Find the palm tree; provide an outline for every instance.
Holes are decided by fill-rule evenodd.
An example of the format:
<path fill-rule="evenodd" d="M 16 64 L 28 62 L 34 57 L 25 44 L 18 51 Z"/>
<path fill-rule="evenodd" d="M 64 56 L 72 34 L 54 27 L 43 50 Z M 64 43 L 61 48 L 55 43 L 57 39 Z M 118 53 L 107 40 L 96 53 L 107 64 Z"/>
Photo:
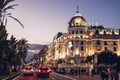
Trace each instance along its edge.
<path fill-rule="evenodd" d="M 8 13 L 9 8 L 10 9 L 14 9 L 15 6 L 18 6 L 18 4 L 9 5 L 10 3 L 16 1 L 14 0 L 0 0 L 0 75 L 2 73 L 2 74 L 9 70 L 6 69 L 8 65 L 9 66 L 14 64 L 14 65 L 18 65 L 19 64 L 15 64 L 13 63 L 18 63 L 15 61 L 20 61 L 21 58 L 20 57 L 19 59 L 17 54 L 15 54 L 16 50 L 16 45 L 18 45 L 14 43 L 16 42 L 14 37 L 12 36 L 10 40 L 7 40 L 7 38 L 8 34 L 6 29 L 7 19 L 9 17 L 15 20 L 16 21 L 24 28 L 23 24 L 17 19 L 10 14 L 12 13 Z M 3 73 L 1 71 L 2 68 Z M 6 67 L 6 63 L 7 65 Z"/>
<path fill-rule="evenodd" d="M 0 28 L 0 60 L 1 64 L 0 62 L 0 67 L 1 71 L 0 69 L 0 74 L 4 74 L 6 71 L 5 67 L 6 69 L 6 66 L 3 66 L 7 63 L 8 63 L 6 59 L 7 59 L 8 53 L 8 44 L 7 35 L 8 35 L 7 31 L 4 26 L 5 25 L 1 25 Z M 1 63 L 1 61 L 2 61 L 2 62 Z"/>
<path fill-rule="evenodd" d="M 18 54 L 20 55 L 22 64 L 26 63 L 25 62 L 25 59 L 27 55 L 27 50 L 29 47 L 27 42 L 29 42 L 27 40 L 23 38 L 24 39 L 19 40 L 18 45 Z"/>
<path fill-rule="evenodd" d="M 9 51 L 8 60 L 10 65 L 10 69 L 12 69 L 12 66 L 16 67 L 17 66 L 16 63 L 17 59 L 16 61 L 16 47 L 18 42 L 14 36 L 12 35 L 8 43 L 9 50 L 8 53 Z"/>
<path fill-rule="evenodd" d="M 14 9 L 14 6 L 18 6 L 18 4 L 9 5 L 10 3 L 16 1 L 14 0 L 0 0 L 0 23 L 4 25 L 5 27 L 7 23 L 7 17 L 9 17 L 15 20 L 24 28 L 23 24 L 17 19 L 10 14 L 12 13 L 8 13 L 7 10 L 12 9 Z"/>

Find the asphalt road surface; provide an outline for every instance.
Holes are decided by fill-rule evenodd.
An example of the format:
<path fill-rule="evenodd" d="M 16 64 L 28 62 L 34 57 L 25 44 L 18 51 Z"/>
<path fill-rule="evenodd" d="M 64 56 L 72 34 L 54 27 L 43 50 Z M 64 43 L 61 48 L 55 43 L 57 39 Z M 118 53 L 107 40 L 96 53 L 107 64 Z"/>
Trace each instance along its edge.
<path fill-rule="evenodd" d="M 62 75 L 52 72 L 51 74 L 50 72 L 50 77 L 48 78 L 38 78 L 35 74 L 32 76 L 23 76 L 22 74 L 18 76 L 14 79 L 12 80 L 77 80 L 75 79 L 74 78 L 63 75 Z"/>

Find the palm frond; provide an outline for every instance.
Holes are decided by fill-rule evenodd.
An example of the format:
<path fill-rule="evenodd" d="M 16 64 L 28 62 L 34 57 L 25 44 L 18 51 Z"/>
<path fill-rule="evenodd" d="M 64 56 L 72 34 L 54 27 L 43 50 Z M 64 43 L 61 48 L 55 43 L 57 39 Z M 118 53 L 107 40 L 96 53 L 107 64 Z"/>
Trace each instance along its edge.
<path fill-rule="evenodd" d="M 5 1 L 2 8 L 3 8 L 9 4 L 11 2 L 16 1 L 14 0 L 3 0 Z"/>
<path fill-rule="evenodd" d="M 7 19 L 6 17 L 5 24 L 5 28 L 7 24 Z"/>
<path fill-rule="evenodd" d="M 30 46 L 26 45 L 28 49 L 29 47 L 30 49 Z"/>
<path fill-rule="evenodd" d="M 8 13 L 5 15 L 10 16 L 11 16 L 11 13 Z"/>
<path fill-rule="evenodd" d="M 9 5 L 9 6 L 4 8 L 3 12 L 6 12 L 6 10 L 11 9 L 15 9 L 12 7 L 17 6 L 19 5 L 17 4 L 13 4 L 15 5 Z"/>
<path fill-rule="evenodd" d="M 0 0 L 0 9 L 4 8 L 3 7 L 4 1 L 6 0 Z"/>
<path fill-rule="evenodd" d="M 15 20 L 24 28 L 24 26 L 19 20 L 12 16 L 7 16 Z"/>
<path fill-rule="evenodd" d="M 5 18 L 5 13 L 2 18 L 3 23 Z"/>

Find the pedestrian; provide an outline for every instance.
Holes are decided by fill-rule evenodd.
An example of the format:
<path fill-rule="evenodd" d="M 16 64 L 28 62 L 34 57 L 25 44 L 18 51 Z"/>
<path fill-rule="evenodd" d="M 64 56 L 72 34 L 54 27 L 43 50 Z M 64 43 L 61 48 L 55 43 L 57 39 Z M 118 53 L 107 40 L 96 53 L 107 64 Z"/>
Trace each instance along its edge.
<path fill-rule="evenodd" d="M 108 72 L 106 70 L 105 75 L 105 79 L 108 80 L 109 76 Z"/>
<path fill-rule="evenodd" d="M 114 76 L 114 70 L 111 70 L 110 74 L 111 80 L 113 80 Z"/>
<path fill-rule="evenodd" d="M 84 71 L 82 67 L 81 72 L 83 76 L 83 74 Z"/>
<path fill-rule="evenodd" d="M 103 69 L 100 74 L 101 79 L 104 80 L 105 80 L 106 74 L 105 76 L 105 71 Z"/>
<path fill-rule="evenodd" d="M 74 70 L 75 69 L 71 68 L 70 73 L 72 75 L 74 75 Z"/>
<path fill-rule="evenodd" d="M 75 75 L 77 75 L 77 69 L 73 70 L 75 71 Z"/>
<path fill-rule="evenodd" d="M 119 80 L 119 78 L 118 71 L 115 71 L 114 76 L 115 80 Z"/>
<path fill-rule="evenodd" d="M 91 71 L 93 78 L 94 76 L 94 69 L 92 69 Z"/>
<path fill-rule="evenodd" d="M 79 67 L 78 72 L 79 76 L 81 73 L 81 69 Z"/>

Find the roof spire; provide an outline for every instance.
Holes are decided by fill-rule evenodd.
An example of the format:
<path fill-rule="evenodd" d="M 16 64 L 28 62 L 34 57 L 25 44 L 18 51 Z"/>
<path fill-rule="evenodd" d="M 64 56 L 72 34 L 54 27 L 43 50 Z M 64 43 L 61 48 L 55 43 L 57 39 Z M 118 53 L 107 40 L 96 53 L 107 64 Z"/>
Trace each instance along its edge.
<path fill-rule="evenodd" d="M 77 10 L 75 15 L 73 16 L 82 16 L 79 12 L 79 6 L 77 4 Z"/>
<path fill-rule="evenodd" d="M 77 13 L 79 13 L 79 6 L 77 4 Z"/>

